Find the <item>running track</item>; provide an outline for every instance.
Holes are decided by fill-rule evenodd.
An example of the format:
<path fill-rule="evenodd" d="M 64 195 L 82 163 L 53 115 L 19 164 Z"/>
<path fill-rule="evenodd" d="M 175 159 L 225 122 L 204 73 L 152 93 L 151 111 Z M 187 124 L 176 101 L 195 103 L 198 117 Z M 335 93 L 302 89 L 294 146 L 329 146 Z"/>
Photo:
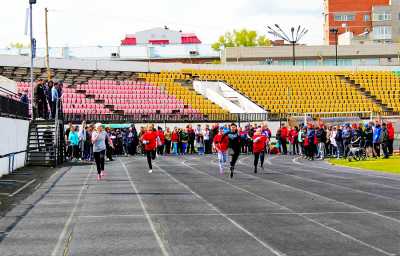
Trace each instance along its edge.
<path fill-rule="evenodd" d="M 302 255 L 306 256 L 319 255 L 345 256 L 350 255 L 400 255 L 400 176 L 353 170 L 331 166 L 322 162 L 310 162 L 286 156 L 272 157 L 265 163 L 265 170 L 256 175 L 252 171 L 252 156 L 241 156 L 234 179 L 217 174 L 216 156 L 187 156 L 183 157 L 161 157 L 157 159 L 153 174 L 148 174 L 146 160 L 142 157 L 120 158 L 106 166 L 109 172 L 105 181 L 96 182 L 94 168 L 90 166 L 77 166 L 61 169 L 28 198 L 0 220 L 0 255 L 164 255 L 242 255 L 276 255 Z"/>

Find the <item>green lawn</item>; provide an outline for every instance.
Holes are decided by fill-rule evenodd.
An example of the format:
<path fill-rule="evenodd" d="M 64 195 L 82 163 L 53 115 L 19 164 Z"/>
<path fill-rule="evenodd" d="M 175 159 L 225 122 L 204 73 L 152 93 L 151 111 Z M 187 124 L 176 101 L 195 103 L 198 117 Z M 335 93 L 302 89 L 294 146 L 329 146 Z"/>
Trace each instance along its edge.
<path fill-rule="evenodd" d="M 379 171 L 397 174 L 400 174 L 400 158 L 399 156 L 395 156 L 388 159 L 373 159 L 373 158 L 363 161 L 354 161 L 354 160 L 350 162 L 347 160 L 339 159 L 330 159 L 329 162 L 334 165 L 346 166 L 347 167 L 359 168 L 369 170 Z"/>

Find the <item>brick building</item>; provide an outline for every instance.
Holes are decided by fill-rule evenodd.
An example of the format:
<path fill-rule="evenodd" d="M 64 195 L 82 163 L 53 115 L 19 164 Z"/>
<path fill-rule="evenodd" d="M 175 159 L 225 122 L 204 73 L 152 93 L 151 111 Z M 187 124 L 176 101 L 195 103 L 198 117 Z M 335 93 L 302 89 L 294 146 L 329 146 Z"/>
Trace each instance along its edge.
<path fill-rule="evenodd" d="M 339 30 L 339 34 L 350 31 L 355 35 L 368 34 L 373 33 L 377 40 L 384 40 L 391 38 L 391 25 L 384 26 L 378 23 L 391 22 L 392 20 L 392 12 L 390 8 L 392 0 L 324 0 L 324 17 L 325 21 L 324 28 L 324 39 L 326 44 L 335 44 L 335 35 L 329 32 L 331 28 L 336 28 Z"/>

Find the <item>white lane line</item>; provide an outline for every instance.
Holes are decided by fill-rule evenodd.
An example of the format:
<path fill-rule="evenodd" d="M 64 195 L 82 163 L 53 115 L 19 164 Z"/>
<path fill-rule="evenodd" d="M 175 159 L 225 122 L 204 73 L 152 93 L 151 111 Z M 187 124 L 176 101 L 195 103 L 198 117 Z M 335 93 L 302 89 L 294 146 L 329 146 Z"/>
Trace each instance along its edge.
<path fill-rule="evenodd" d="M 93 169 L 93 165 L 91 165 L 90 171 L 89 171 L 83 184 L 79 192 L 78 196 L 76 200 L 73 208 L 65 224 L 63 229 L 58 238 L 57 243 L 53 250 L 51 254 L 53 256 L 59 255 L 60 248 L 63 242 L 65 241 L 68 230 L 71 224 L 74 217 L 76 211 L 77 211 L 83 192 L 87 186 L 88 181 Z M 53 174 L 54 175 L 57 173 Z"/>
<path fill-rule="evenodd" d="M 36 181 L 36 179 L 35 179 L 31 180 L 31 181 L 27 183 L 23 186 L 11 194 L 10 193 L 9 197 L 12 197 L 16 195 Z"/>
<path fill-rule="evenodd" d="M 372 196 L 391 200 L 400 201 L 400 199 L 398 199 L 378 194 L 361 190 L 332 183 L 330 183 L 318 180 L 317 179 L 307 178 L 293 174 L 288 174 L 280 171 L 274 170 L 278 173 L 288 176 L 294 177 L 298 179 L 314 182 L 332 186 L 339 187 L 343 189 L 346 189 L 354 191 L 359 193 L 366 194 Z M 293 167 L 289 166 L 284 166 L 287 168 L 291 169 L 295 171 L 304 172 L 310 172 L 314 174 L 316 174 L 316 172 L 308 171 L 303 169 L 301 170 L 294 169 Z M 386 186 L 382 184 L 376 183 L 375 184 L 383 186 Z M 391 187 L 391 188 L 399 190 L 399 188 Z M 276 165 L 276 166 L 281 167 L 283 166 Z M 325 176 L 331 176 L 329 174 Z M 322 173 L 321 175 L 326 175 Z"/>
<path fill-rule="evenodd" d="M 351 177 L 345 177 L 333 174 L 334 173 L 330 173 L 318 171 L 314 171 L 306 169 L 304 169 L 308 166 L 302 165 L 305 167 L 300 170 L 301 173 L 302 172 L 306 172 L 314 174 L 319 174 L 320 176 L 333 177 L 331 178 L 342 179 L 355 179 L 357 178 Z M 365 182 L 371 185 L 376 185 L 393 189 L 400 190 L 400 187 L 396 187 L 392 186 L 367 180 Z M 277 163 L 272 164 L 279 167 L 285 167 L 292 168 L 292 166 L 289 166 L 285 164 L 281 165 Z M 323 171 L 327 170 L 325 168 L 313 166 L 312 168 L 317 168 Z M 355 175 L 362 176 L 358 174 L 356 172 Z M 298 172 L 300 171 L 297 169 L 295 170 Z M 354 174 L 352 173 L 346 173 L 349 174 Z M 336 173 L 339 174 L 341 173 Z M 370 192 L 365 192 L 368 193 Z M 394 199 L 396 198 L 391 198 Z"/>
<path fill-rule="evenodd" d="M 272 183 L 290 188 L 293 190 L 299 191 L 307 194 L 321 198 L 327 200 L 336 202 L 355 209 L 366 212 L 372 215 L 374 215 L 400 224 L 400 220 L 387 216 L 377 213 L 379 212 L 372 211 L 359 207 L 358 206 L 341 201 L 331 198 L 312 192 L 298 188 L 285 184 L 278 182 L 270 180 L 263 179 L 257 176 L 248 174 L 241 171 L 236 171 L 250 177 L 256 178 L 261 181 L 267 183 Z M 284 172 L 275 171 L 278 173 L 299 179 L 306 180 L 318 183 L 323 183 L 321 184 L 336 186 L 341 188 L 348 189 L 355 191 L 357 191 L 357 190 L 349 188 L 334 184 L 323 182 L 316 180 L 305 178 L 300 177 L 295 175 L 283 173 Z M 386 199 L 397 200 L 392 198 L 387 198 L 383 196 L 379 196 L 384 198 Z M 380 195 L 378 195 L 372 194 L 377 197 Z M 369 192 L 365 192 L 363 193 L 367 193 Z M 362 192 L 364 191 L 359 191 Z"/>
<path fill-rule="evenodd" d="M 59 172 L 57 171 L 55 172 L 50 176 L 49 180 L 50 180 Z"/>
<path fill-rule="evenodd" d="M 275 212 L 267 213 L 269 212 L 255 213 L 225 213 L 225 215 L 230 216 L 260 216 L 281 215 L 333 215 L 338 214 L 349 215 L 366 214 L 370 214 L 363 211 L 340 211 L 332 212 Z M 222 216 L 218 213 L 153 213 L 148 216 L 156 216 L 154 217 L 163 216 L 205 216 L 203 217 L 210 216 Z M 117 215 L 112 214 L 108 215 L 83 215 L 78 218 L 120 218 L 139 217 L 145 218 L 145 214 L 127 214 Z M 383 211 L 380 213 L 400 213 L 400 211 Z"/>
<path fill-rule="evenodd" d="M 9 196 L 11 194 L 7 193 L 0 193 L 0 196 Z M 0 201 L 0 203 L 1 203 L 1 202 Z"/>
<path fill-rule="evenodd" d="M 36 190 L 40 187 L 41 183 L 39 183 L 35 186 L 34 190 Z"/>
<path fill-rule="evenodd" d="M 316 168 L 324 170 L 330 170 L 336 172 L 334 173 L 351 174 L 362 176 L 373 177 L 377 178 L 386 179 L 394 181 L 400 181 L 400 179 L 392 176 L 393 175 L 387 174 L 389 175 L 383 175 L 379 174 L 372 170 L 361 170 L 354 168 L 342 166 L 337 166 L 347 170 L 348 171 L 339 170 L 332 165 L 321 162 L 321 164 L 324 164 L 324 166 L 320 166 L 310 161 L 309 165 L 310 165 L 314 168 Z"/>
<path fill-rule="evenodd" d="M 395 256 L 396 254 L 388 252 L 380 248 L 374 246 L 358 239 L 348 234 L 342 232 L 334 228 L 328 226 L 302 214 L 297 214 L 297 216 L 299 216 L 317 225 L 329 230 L 349 239 L 367 247 L 374 250 L 386 255 L 391 256 Z M 293 213 L 296 213 L 292 209 L 270 200 L 264 197 L 237 186 L 231 183 L 225 181 L 219 178 L 217 178 L 209 174 L 199 170 L 197 169 L 184 163 L 182 164 L 198 172 L 213 178 L 219 181 L 235 188 L 239 190 L 247 193 L 267 202 L 270 204 L 273 204 L 277 206 L 287 210 Z M 241 173 L 248 176 L 254 177 L 255 176 L 250 175 L 240 172 Z M 285 184 L 283 184 L 277 183 L 283 186 L 285 186 Z"/>
<path fill-rule="evenodd" d="M 304 166 L 305 165 L 301 163 L 297 161 L 297 160 L 301 158 L 301 156 L 299 157 L 294 158 L 293 157 L 292 162 L 298 165 Z"/>
<path fill-rule="evenodd" d="M 164 245 L 164 244 L 161 239 L 156 230 L 153 222 L 151 219 L 149 214 L 146 209 L 142 199 L 137 188 L 133 182 L 133 181 L 125 164 L 119 159 L 118 159 L 122 166 L 125 171 L 128 178 L 131 186 L 134 191 L 135 192 L 142 209 L 147 220 L 155 237 L 160 248 L 164 256 L 169 256 L 169 254 Z"/>
<path fill-rule="evenodd" d="M 248 230 L 232 219 L 224 213 L 222 212 L 215 206 L 204 198 L 194 191 L 188 186 L 171 175 L 166 171 L 162 168 L 157 165 L 156 166 L 157 168 L 171 179 L 185 188 L 189 191 L 196 197 L 207 204 L 209 207 L 215 211 L 221 216 L 230 222 L 235 226 L 245 233 L 274 254 L 278 256 L 285 256 L 287 255 L 274 248 L 265 242 L 260 239 L 254 234 Z"/>

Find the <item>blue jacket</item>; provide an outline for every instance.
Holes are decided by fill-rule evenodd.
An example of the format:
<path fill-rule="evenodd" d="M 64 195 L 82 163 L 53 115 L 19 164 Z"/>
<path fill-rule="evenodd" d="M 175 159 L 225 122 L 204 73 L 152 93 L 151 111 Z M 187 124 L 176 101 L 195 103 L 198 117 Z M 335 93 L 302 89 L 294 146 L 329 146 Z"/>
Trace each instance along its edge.
<path fill-rule="evenodd" d="M 380 143 L 380 139 L 381 133 L 382 130 L 380 126 L 379 127 L 375 127 L 373 134 L 373 143 Z"/>
<path fill-rule="evenodd" d="M 69 136 L 68 140 L 70 141 L 71 145 L 78 145 L 79 143 L 79 137 L 77 132 L 72 132 L 72 130 L 69 134 Z"/>
<path fill-rule="evenodd" d="M 310 129 L 307 131 L 307 135 L 309 144 L 314 144 L 315 131 L 314 129 Z"/>

